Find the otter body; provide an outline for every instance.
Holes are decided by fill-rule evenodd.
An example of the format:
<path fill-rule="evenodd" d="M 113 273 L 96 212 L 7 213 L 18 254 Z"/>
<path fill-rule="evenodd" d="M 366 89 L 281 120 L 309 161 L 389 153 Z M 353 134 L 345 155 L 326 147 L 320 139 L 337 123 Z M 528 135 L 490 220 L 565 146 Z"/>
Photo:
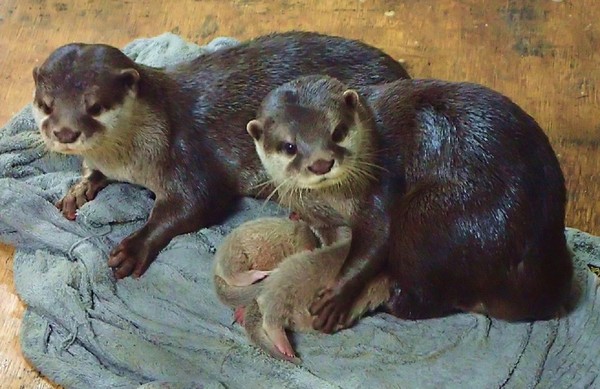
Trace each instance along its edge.
<path fill-rule="evenodd" d="M 242 322 L 251 341 L 273 357 L 299 363 L 286 334 L 285 329 L 297 331 L 312 331 L 313 317 L 309 311 L 309 307 L 318 291 L 333 281 L 343 265 L 350 248 L 351 230 L 346 227 L 336 228 L 328 234 L 331 245 L 316 247 L 320 243 L 305 222 L 276 218 L 260 218 L 240 225 L 228 235 L 218 249 L 215 258 L 215 287 L 220 300 L 236 310 L 236 317 Z M 389 297 L 389 284 L 384 276 L 369 284 L 354 304 L 350 313 L 350 319 L 356 320 L 366 313 L 380 307 Z M 244 313 L 241 320 L 239 313 L 242 305 Z"/>
<path fill-rule="evenodd" d="M 320 243 L 306 222 L 289 220 L 277 217 L 266 217 L 253 220 L 242 224 L 227 235 L 215 253 L 214 276 L 214 282 L 217 295 L 223 303 L 233 308 L 247 305 L 256 298 L 263 284 L 259 282 L 270 274 L 285 258 L 302 251 L 308 251 L 316 249 Z"/>
<path fill-rule="evenodd" d="M 348 225 L 352 230 L 352 248 L 337 281 L 328 286 L 310 308 L 317 316 L 315 327 L 326 332 L 348 323 L 348 312 L 358 293 L 375 277 L 386 273 L 392 285 L 389 309 L 398 317 L 412 319 L 438 317 L 460 311 L 478 311 L 506 320 L 547 319 L 556 316 L 565 305 L 570 294 L 573 269 L 564 234 L 566 192 L 562 172 L 547 138 L 534 120 L 506 97 L 479 85 L 428 80 L 405 80 L 360 89 L 358 93 L 334 78 L 314 76 L 301 78 L 276 88 L 264 101 L 256 119 L 248 123 L 247 129 L 266 168 L 280 185 L 279 197 L 313 226 Z"/>
<path fill-rule="evenodd" d="M 256 110 L 262 98 L 274 87 L 302 75 L 325 72 L 355 86 L 378 83 L 409 77 L 401 65 L 379 50 L 356 41 L 312 33 L 293 32 L 266 36 L 200 56 L 196 60 L 166 69 L 152 68 L 135 63 L 114 47 L 103 45 L 70 44 L 57 49 L 33 74 L 36 86 L 33 108 L 42 136 L 51 150 L 83 156 L 86 175 L 57 205 L 68 218 L 74 219 L 78 208 L 91 199 L 113 179 L 146 186 L 156 194 L 155 205 L 145 226 L 125 239 L 112 252 L 108 262 L 118 278 L 143 274 L 160 251 L 176 235 L 193 231 L 217 222 L 232 209 L 232 202 L 241 195 L 260 195 L 260 186 L 268 180 L 243 129 Z"/>

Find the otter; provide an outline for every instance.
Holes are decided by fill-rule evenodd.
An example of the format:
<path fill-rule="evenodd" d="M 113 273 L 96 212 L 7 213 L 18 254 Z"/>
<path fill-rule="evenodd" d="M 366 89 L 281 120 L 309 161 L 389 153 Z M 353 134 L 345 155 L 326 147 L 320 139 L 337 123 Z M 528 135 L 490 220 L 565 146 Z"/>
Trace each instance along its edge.
<path fill-rule="evenodd" d="M 304 332 L 311 331 L 313 318 L 308 309 L 317 291 L 334 280 L 342 266 L 350 249 L 351 231 L 348 227 L 340 227 L 328 232 L 329 246 L 323 246 L 304 221 L 270 217 L 261 218 L 244 223 L 232 231 L 220 245 L 215 256 L 215 287 L 220 300 L 235 309 L 236 321 L 243 325 L 250 340 L 273 357 L 295 363 L 300 363 L 286 334 L 285 329 Z M 355 321 L 368 312 L 385 308 L 384 304 L 389 297 L 388 279 L 383 276 L 371 283 L 353 305 L 350 318 Z"/>
<path fill-rule="evenodd" d="M 319 241 L 310 229 L 307 223 L 300 220 L 290 220 L 279 217 L 264 217 L 243 223 L 228 234 L 219 246 L 215 254 L 214 265 L 214 282 L 216 293 L 222 303 L 233 308 L 245 306 L 258 296 L 260 281 L 269 275 L 279 264 L 282 260 L 298 252 L 314 250 L 319 246 Z"/>
<path fill-rule="evenodd" d="M 436 80 L 405 80 L 353 89 L 337 79 L 325 76 L 308 76 L 292 81 L 274 89 L 263 101 L 256 117 L 246 125 L 260 159 L 277 186 L 279 201 L 295 211 L 315 229 L 346 225 L 352 229 L 351 249 L 336 280 L 319 292 L 311 305 L 315 328 L 327 333 L 350 324 L 349 311 L 357 296 L 374 278 L 384 274 L 390 279 L 390 297 L 387 304 L 391 314 L 404 319 L 426 319 L 467 311 L 478 312 L 509 321 L 549 319 L 568 309 L 573 269 L 564 234 L 566 191 L 563 174 L 549 140 L 534 119 L 508 98 L 486 87 L 471 83 L 455 83 Z"/>
<path fill-rule="evenodd" d="M 268 187 L 267 177 L 244 130 L 246 122 L 252 118 L 262 98 L 276 86 L 300 76 L 319 72 L 334 76 L 354 86 L 380 83 L 409 77 L 402 65 L 380 50 L 358 41 L 307 32 L 289 32 L 268 35 L 197 57 L 191 61 L 167 68 L 153 68 L 135 63 L 116 48 L 108 45 L 75 43 L 59 47 L 33 73 L 35 85 L 33 112 L 42 137 L 51 151 L 83 156 L 84 176 L 56 205 L 68 219 L 74 219 L 78 208 L 95 198 L 98 192 L 113 180 L 128 182 L 146 187 L 154 193 L 155 203 L 146 224 L 118 244 L 111 252 L 108 262 L 117 279 L 131 276 L 140 277 L 173 237 L 217 223 L 233 210 L 234 201 L 241 196 L 261 196 L 261 185 Z"/>

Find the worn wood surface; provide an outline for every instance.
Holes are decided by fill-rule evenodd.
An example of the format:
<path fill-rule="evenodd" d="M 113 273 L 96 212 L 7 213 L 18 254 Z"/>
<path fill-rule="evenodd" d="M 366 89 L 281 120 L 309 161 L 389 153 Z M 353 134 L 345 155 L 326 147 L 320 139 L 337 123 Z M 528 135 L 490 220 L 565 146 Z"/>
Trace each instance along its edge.
<path fill-rule="evenodd" d="M 361 39 L 385 50 L 406 64 L 413 76 L 479 82 L 503 92 L 527 110 L 546 130 L 557 152 L 567 179 L 569 198 L 567 224 L 600 235 L 600 7 L 597 0 L 485 0 L 426 0 L 378 1 L 374 0 L 238 1 L 97 0 L 90 1 L 0 0 L 0 124 L 3 124 L 30 101 L 32 90 L 31 69 L 59 45 L 73 41 L 100 42 L 122 46 L 136 37 L 157 35 L 166 31 L 175 32 L 194 42 L 203 43 L 217 36 L 226 35 L 244 39 L 268 32 L 295 29 L 312 30 Z M 12 279 L 12 248 L 0 245 L 0 387 L 45 387 L 49 386 L 21 359 L 17 334 L 23 307 L 16 297 Z"/>

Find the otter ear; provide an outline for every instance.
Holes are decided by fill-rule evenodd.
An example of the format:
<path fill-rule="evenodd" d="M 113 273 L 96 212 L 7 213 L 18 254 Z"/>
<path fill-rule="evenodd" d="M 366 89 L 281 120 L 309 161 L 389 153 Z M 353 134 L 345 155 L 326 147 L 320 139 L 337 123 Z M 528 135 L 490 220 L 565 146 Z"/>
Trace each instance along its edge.
<path fill-rule="evenodd" d="M 347 106 L 354 109 L 358 107 L 359 103 L 359 97 L 356 91 L 351 89 L 347 89 L 343 94 L 344 101 Z"/>
<path fill-rule="evenodd" d="M 259 141 L 261 138 L 263 134 L 263 128 L 262 124 L 257 120 L 255 119 L 248 122 L 246 128 L 247 131 L 252 137 L 255 141 Z"/>
<path fill-rule="evenodd" d="M 34 81 L 34 82 L 37 86 L 39 75 L 39 69 L 38 67 L 34 67 L 32 73 Z"/>
<path fill-rule="evenodd" d="M 118 72 L 118 77 L 124 85 L 128 88 L 133 91 L 137 91 L 137 86 L 140 78 L 140 74 L 136 69 L 132 68 L 123 69 Z"/>

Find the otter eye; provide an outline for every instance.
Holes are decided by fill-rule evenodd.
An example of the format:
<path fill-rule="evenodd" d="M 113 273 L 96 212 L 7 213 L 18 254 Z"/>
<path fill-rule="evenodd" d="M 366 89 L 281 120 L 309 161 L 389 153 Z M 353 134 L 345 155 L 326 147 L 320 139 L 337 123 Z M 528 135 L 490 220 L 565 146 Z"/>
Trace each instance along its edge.
<path fill-rule="evenodd" d="M 283 142 L 281 146 L 282 151 L 291 156 L 295 155 L 297 151 L 297 148 L 295 144 L 287 142 Z"/>
<path fill-rule="evenodd" d="M 51 107 L 43 101 L 40 101 L 38 105 L 39 105 L 40 109 L 47 115 L 50 115 L 52 112 L 52 107 Z"/>
<path fill-rule="evenodd" d="M 93 104 L 87 108 L 87 113 L 92 116 L 96 116 L 100 115 L 101 112 L 102 114 L 103 109 L 101 105 L 98 103 L 94 103 L 96 104 Z"/>
<path fill-rule="evenodd" d="M 338 143 L 342 141 L 346 136 L 348 132 L 348 127 L 345 123 L 340 123 L 334 130 L 331 137 L 333 142 Z"/>

